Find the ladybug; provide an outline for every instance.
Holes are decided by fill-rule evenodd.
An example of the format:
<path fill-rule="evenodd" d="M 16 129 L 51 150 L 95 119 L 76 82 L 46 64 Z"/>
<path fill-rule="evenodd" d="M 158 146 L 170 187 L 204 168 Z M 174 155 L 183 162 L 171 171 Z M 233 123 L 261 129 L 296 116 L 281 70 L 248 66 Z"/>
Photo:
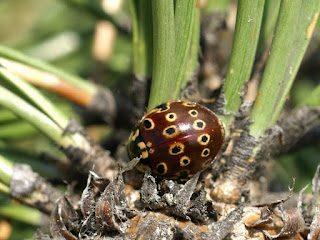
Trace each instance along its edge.
<path fill-rule="evenodd" d="M 222 123 L 216 115 L 209 109 L 199 104 L 185 101 L 169 101 L 160 105 L 153 109 L 144 116 L 130 134 L 127 148 L 130 159 L 142 156 L 137 166 L 138 170 L 144 172 L 149 169 L 160 178 L 186 180 L 194 175 L 198 172 L 205 170 L 212 162 L 218 153 L 223 143 L 224 137 L 224 128 Z"/>

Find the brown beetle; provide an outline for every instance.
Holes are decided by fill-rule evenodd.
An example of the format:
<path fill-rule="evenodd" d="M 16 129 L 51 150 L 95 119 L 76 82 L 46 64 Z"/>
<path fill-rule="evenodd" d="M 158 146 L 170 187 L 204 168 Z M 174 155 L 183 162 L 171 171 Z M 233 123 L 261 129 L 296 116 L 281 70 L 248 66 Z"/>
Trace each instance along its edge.
<path fill-rule="evenodd" d="M 223 125 L 219 119 L 212 111 L 201 105 L 192 102 L 180 101 L 169 101 L 153 109 L 145 115 L 134 129 L 129 137 L 128 154 L 130 159 L 141 156 L 141 159 L 137 167 L 141 171 L 150 170 L 158 176 L 162 178 L 183 180 L 191 177 L 198 172 L 206 169 L 212 162 L 218 153 L 223 143 L 224 137 L 224 129 Z"/>

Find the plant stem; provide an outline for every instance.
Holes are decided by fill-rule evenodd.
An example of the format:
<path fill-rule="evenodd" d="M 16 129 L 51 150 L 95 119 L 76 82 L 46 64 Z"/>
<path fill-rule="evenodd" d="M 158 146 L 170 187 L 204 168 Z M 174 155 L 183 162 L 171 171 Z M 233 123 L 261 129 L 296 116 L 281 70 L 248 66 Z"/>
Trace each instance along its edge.
<path fill-rule="evenodd" d="M 7 194 L 9 194 L 10 189 L 8 185 L 5 184 L 0 181 L 0 192 Z"/>
<path fill-rule="evenodd" d="M 17 120 L 17 116 L 15 115 L 11 112 L 6 109 L 0 109 L 0 124 L 9 122 Z"/>
<path fill-rule="evenodd" d="M 10 182 L 12 174 L 13 174 L 13 166 L 14 164 L 12 162 L 0 155 L 0 182 L 8 186 L 10 186 Z"/>
<path fill-rule="evenodd" d="M 68 126 L 69 120 L 35 89 L 5 69 L 0 66 L 0 77 L 8 83 L 20 90 L 19 93 L 24 95 L 30 102 L 43 111 L 42 112 L 4 87 L 0 86 L 0 105 L 4 106 L 16 114 L 29 122 L 39 129 L 60 146 L 68 147 L 71 145 L 79 147 L 85 151 L 90 150 L 90 143 L 79 133 L 64 135 L 64 129 Z"/>
<path fill-rule="evenodd" d="M 86 107 L 91 103 L 93 95 L 87 91 L 80 88 L 59 78 L 53 74 L 37 69 L 15 61 L 0 57 L 0 65 L 4 66 L 4 67 L 17 76 L 35 86 L 43 88 L 49 91 L 57 94 L 65 98 L 70 100 L 75 103 L 80 105 Z"/>
<path fill-rule="evenodd" d="M 320 4 L 318 0 L 307 1 L 295 0 L 290 1 L 282 1 L 274 37 L 266 67 L 256 101 L 252 111 L 251 116 L 254 122 L 250 127 L 250 134 L 257 138 L 264 134 L 266 129 L 274 126 L 282 109 L 283 105 L 291 87 L 297 71 L 299 67 L 312 33 L 319 14 Z"/>
<path fill-rule="evenodd" d="M 25 119 L 34 125 L 44 133 L 50 138 L 61 145 L 65 146 L 76 145 L 75 141 L 69 136 L 63 136 L 63 129 L 41 112 L 31 105 L 5 88 L 0 85 L 0 104 L 4 107 L 9 109 L 17 115 Z"/>
<path fill-rule="evenodd" d="M 34 135 L 38 134 L 38 130 L 33 126 L 30 124 L 26 122 L 21 120 L 21 121 L 12 122 L 12 123 L 1 124 L 0 127 L 0 139 L 6 139 L 4 140 L 10 139 L 10 140 L 22 138 L 26 138 L 30 136 L 34 136 Z"/>
<path fill-rule="evenodd" d="M 136 76 L 141 77 L 151 77 L 152 71 L 152 57 L 153 53 L 152 24 L 152 9 L 150 0 L 130 0 L 131 17 L 132 21 L 133 39 L 133 69 Z"/>
<path fill-rule="evenodd" d="M 66 127 L 69 121 L 59 110 L 57 110 L 55 106 L 49 101 L 36 89 L 10 72 L 4 68 L 0 67 L 0 77 L 2 77 L 3 81 L 4 81 L 12 87 L 16 88 L 18 90 L 19 94 L 23 95 L 29 102 L 36 106 L 53 120 L 62 128 Z"/>
<path fill-rule="evenodd" d="M 161 103 L 165 102 L 173 97 L 172 93 L 174 85 L 174 63 L 175 45 L 174 8 L 172 0 L 153 0 L 152 3 L 153 25 L 153 58 L 152 81 L 150 96 L 148 106 L 149 110 L 153 108 L 157 105 Z"/>
<path fill-rule="evenodd" d="M 265 4 L 263 16 L 261 26 L 260 37 L 259 35 L 258 49 L 259 51 L 263 51 L 266 46 L 266 45 L 270 39 L 272 33 L 276 24 L 279 11 L 279 9 L 281 1 L 266 1 Z"/>
<path fill-rule="evenodd" d="M 187 1 L 183 0 L 177 0 L 175 7 L 175 63 L 174 67 L 175 73 L 175 83 L 173 95 L 173 99 L 178 98 L 181 90 L 185 85 L 187 80 L 186 75 L 186 67 L 189 51 L 190 53 L 190 45 L 192 37 L 193 28 L 193 24 L 195 16 L 196 6 L 196 0 L 191 0 Z"/>
<path fill-rule="evenodd" d="M 249 80 L 255 56 L 260 29 L 263 14 L 264 4 L 265 0 L 260 0 L 252 1 L 244 0 L 238 2 L 235 32 L 233 41 L 232 52 L 225 82 L 225 95 L 226 101 L 225 110 L 232 114 L 228 116 L 220 116 L 223 122 L 228 126 L 233 117 L 233 113 L 239 109 L 241 102 L 241 92 L 243 89 L 244 83 Z M 227 132 L 228 128 L 226 128 Z"/>
<path fill-rule="evenodd" d="M 68 73 L 49 64 L 40 60 L 27 56 L 15 50 L 9 48 L 2 45 L 0 45 L 0 57 L 4 57 L 24 64 L 44 71 L 51 73 L 64 80 L 71 83 L 76 86 L 88 92 L 93 94 L 97 91 L 97 87 L 93 84 L 81 78 L 74 75 Z"/>
<path fill-rule="evenodd" d="M 188 58 L 187 65 L 185 69 L 185 71 L 186 79 L 190 79 L 192 76 L 196 68 L 197 68 L 198 60 L 199 43 L 200 39 L 200 11 L 199 7 L 196 7 L 195 12 L 192 31 L 192 37 L 190 45 L 190 49 L 189 51 L 190 57 Z"/>
<path fill-rule="evenodd" d="M 42 161 L 36 153 L 31 154 L 33 153 L 27 152 L 27 151 L 17 147 L 7 146 L 2 146 L 4 147 L 0 147 L 0 155 L 1 159 L 5 159 L 4 160 L 13 164 L 20 163 L 26 163 L 32 167 L 32 169 L 41 175 L 51 179 L 53 178 L 57 178 L 62 177 L 63 174 L 55 167 L 52 165 Z M 2 169 L 1 166 L 0 169 Z"/>
<path fill-rule="evenodd" d="M 41 217 L 42 213 L 39 211 L 33 208 L 19 204 L 20 205 L 16 204 L 15 205 L 11 204 L 8 204 L 4 205 L 0 205 L 0 215 L 8 218 L 13 219 L 30 224 L 37 226 L 41 223 Z"/>

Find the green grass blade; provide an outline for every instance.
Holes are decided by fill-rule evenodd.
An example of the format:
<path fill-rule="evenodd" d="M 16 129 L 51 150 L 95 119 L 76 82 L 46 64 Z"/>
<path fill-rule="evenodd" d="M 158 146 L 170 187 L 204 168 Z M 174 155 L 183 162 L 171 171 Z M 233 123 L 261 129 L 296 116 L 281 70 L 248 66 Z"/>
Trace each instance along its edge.
<path fill-rule="evenodd" d="M 1 182 L 1 179 L 0 181 L 0 192 L 4 193 L 8 195 L 10 190 L 9 186 Z"/>
<path fill-rule="evenodd" d="M 264 4 L 264 0 L 251 1 L 245 0 L 238 3 L 235 32 L 234 37 L 231 57 L 227 73 L 225 84 L 225 93 L 226 103 L 225 110 L 232 113 L 238 110 L 241 103 L 241 92 L 243 89 L 244 83 L 250 79 L 250 77 L 255 56 L 260 29 L 263 14 Z M 231 115 L 227 116 L 221 116 L 222 119 L 227 126 L 233 117 L 234 116 Z"/>
<path fill-rule="evenodd" d="M 90 93 L 92 93 L 96 92 L 97 88 L 95 85 L 81 78 L 74 75 L 68 73 L 49 64 L 40 60 L 27 56 L 17 51 L 7 47 L 0 45 L 0 57 L 4 57 L 24 64 L 44 71 L 51 73 L 72 84 Z"/>
<path fill-rule="evenodd" d="M 0 67 L 0 77 L 2 77 L 2 80 L 19 91 L 19 95 L 21 94 L 24 98 L 35 106 L 43 112 L 59 125 L 59 126 L 63 128 L 67 126 L 69 119 L 67 118 L 49 101 L 35 88 L 29 84 L 2 67 Z"/>
<path fill-rule="evenodd" d="M 319 16 L 320 6 L 320 0 L 311 0 L 309 1 L 302 1 L 301 9 L 299 17 L 299 24 L 297 25 L 296 32 L 294 38 L 295 39 L 290 52 L 289 60 L 287 64 L 286 73 L 283 77 L 283 92 L 280 97 L 279 101 L 276 107 L 273 117 L 271 121 L 271 126 L 273 126 L 276 122 L 284 104 L 285 100 L 288 95 L 301 63 L 306 50 L 309 43 L 317 21 Z"/>
<path fill-rule="evenodd" d="M 174 67 L 175 73 L 175 84 L 174 88 L 173 99 L 178 99 L 181 90 L 185 85 L 187 80 L 186 75 L 186 66 L 189 52 L 193 29 L 193 24 L 195 16 L 196 6 L 196 0 L 191 0 L 187 1 L 183 0 L 177 0 L 175 7 L 175 63 Z"/>
<path fill-rule="evenodd" d="M 4 159 L 14 164 L 16 163 L 27 164 L 31 166 L 33 170 L 43 176 L 45 176 L 50 179 L 55 179 L 63 177 L 62 174 L 57 168 L 45 161 L 42 161 L 36 153 L 31 153 L 21 148 L 7 146 L 1 147 L 0 145 L 0 156 L 1 160 Z M 0 166 L 0 172 L 2 168 Z"/>
<path fill-rule="evenodd" d="M 281 1 L 266 1 L 265 4 L 263 16 L 261 25 L 260 38 L 259 36 L 258 49 L 259 51 L 263 51 L 267 44 L 270 39 L 271 41 L 271 34 L 273 33 L 275 25 L 276 25 L 280 5 Z"/>
<path fill-rule="evenodd" d="M 173 95 L 174 79 L 174 73 L 175 43 L 174 10 L 173 0 L 153 0 L 152 3 L 153 25 L 153 61 L 152 82 L 150 96 L 148 106 L 149 110 L 157 105 L 167 101 L 168 99 L 172 99 Z"/>
<path fill-rule="evenodd" d="M 12 162 L 0 155 L 0 182 L 8 186 L 10 186 L 11 177 L 13 173 L 13 169 L 14 163 Z"/>
<path fill-rule="evenodd" d="M 152 9 L 150 0 L 130 0 L 131 17 L 132 21 L 133 37 L 133 69 L 136 76 L 147 77 L 151 77 L 152 71 L 152 57 L 153 53 L 152 24 Z"/>
<path fill-rule="evenodd" d="M 11 112 L 6 109 L 0 109 L 0 124 L 9 122 L 17 120 L 17 116 L 15 115 Z"/>
<path fill-rule="evenodd" d="M 33 208 L 19 204 L 6 204 L 4 205 L 0 205 L 0 216 L 20 221 L 25 223 L 30 224 L 37 226 L 41 223 L 41 219 L 42 213 L 39 211 Z"/>
<path fill-rule="evenodd" d="M 11 92 L 4 87 L 0 86 L 0 105 L 8 109 L 9 109 L 17 115 L 26 120 L 35 126 L 39 129 L 46 135 L 60 145 L 65 146 L 76 145 L 76 141 L 69 136 L 62 136 L 64 130 L 59 126 L 47 116 L 27 102 Z"/>
<path fill-rule="evenodd" d="M 3 124 L 0 125 L 0 139 L 5 140 L 11 139 L 9 140 L 25 138 L 37 135 L 39 132 L 35 127 L 24 121 L 20 120 L 15 122 Z"/>
<path fill-rule="evenodd" d="M 186 69 L 185 77 L 187 80 L 191 78 L 193 74 L 197 67 L 198 63 L 198 56 L 200 37 L 200 9 L 198 8 L 196 8 L 195 13 L 193 24 L 191 44 L 190 45 L 190 56 L 188 59 L 187 65 L 185 71 Z"/>
<path fill-rule="evenodd" d="M 86 138 L 79 133 L 67 134 L 63 134 L 67 124 L 63 126 L 58 125 L 56 122 L 32 105 L 26 101 L 2 86 L 0 86 L 0 105 L 8 109 L 18 116 L 26 120 L 33 125 L 47 136 L 52 140 L 58 145 L 66 148 L 72 146 L 81 148 L 81 149 L 86 152 L 91 150 L 90 143 L 86 139 Z"/>
<path fill-rule="evenodd" d="M 303 1 L 299 0 L 294 0 L 290 1 L 282 1 L 274 37 L 266 67 L 256 101 L 251 114 L 254 123 L 250 127 L 250 133 L 255 137 L 261 136 L 267 128 L 273 127 L 277 120 L 290 89 L 308 44 L 319 13 L 319 8 L 320 4 L 318 0 Z"/>

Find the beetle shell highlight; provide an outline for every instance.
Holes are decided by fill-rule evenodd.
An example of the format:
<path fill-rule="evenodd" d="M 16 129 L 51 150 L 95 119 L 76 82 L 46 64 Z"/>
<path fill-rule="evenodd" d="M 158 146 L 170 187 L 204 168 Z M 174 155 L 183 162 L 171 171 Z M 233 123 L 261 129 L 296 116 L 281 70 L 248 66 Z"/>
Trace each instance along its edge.
<path fill-rule="evenodd" d="M 153 109 L 144 116 L 130 134 L 127 151 L 130 159 L 141 156 L 141 159 L 137 166 L 140 171 L 144 172 L 148 169 L 161 178 L 185 180 L 202 171 L 208 168 L 218 153 L 223 143 L 224 137 L 224 129 L 223 125 L 219 119 L 212 111 L 201 105 L 192 102 L 180 101 L 169 101 Z"/>

